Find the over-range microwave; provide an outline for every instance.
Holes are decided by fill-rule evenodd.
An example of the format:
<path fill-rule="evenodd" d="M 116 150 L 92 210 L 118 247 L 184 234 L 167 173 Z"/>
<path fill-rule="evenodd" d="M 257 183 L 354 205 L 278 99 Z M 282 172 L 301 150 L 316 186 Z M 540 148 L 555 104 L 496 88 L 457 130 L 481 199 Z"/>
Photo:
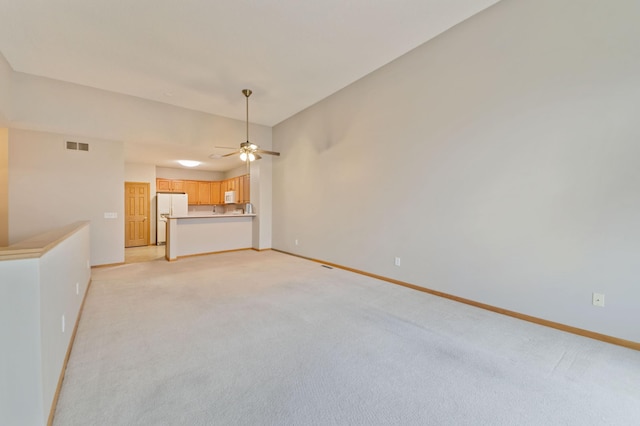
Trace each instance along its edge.
<path fill-rule="evenodd" d="M 225 204 L 232 204 L 236 203 L 236 191 L 225 191 L 224 196 L 224 200 Z"/>

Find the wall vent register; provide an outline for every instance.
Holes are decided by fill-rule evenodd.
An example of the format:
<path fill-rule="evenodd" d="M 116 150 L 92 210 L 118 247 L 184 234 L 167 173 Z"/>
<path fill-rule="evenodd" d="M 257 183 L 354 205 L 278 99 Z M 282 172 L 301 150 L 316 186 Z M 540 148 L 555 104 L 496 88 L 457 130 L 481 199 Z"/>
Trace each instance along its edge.
<path fill-rule="evenodd" d="M 70 141 L 66 141 L 66 149 L 72 150 L 87 151 L 89 150 L 89 145 L 86 143 L 82 143 Z"/>

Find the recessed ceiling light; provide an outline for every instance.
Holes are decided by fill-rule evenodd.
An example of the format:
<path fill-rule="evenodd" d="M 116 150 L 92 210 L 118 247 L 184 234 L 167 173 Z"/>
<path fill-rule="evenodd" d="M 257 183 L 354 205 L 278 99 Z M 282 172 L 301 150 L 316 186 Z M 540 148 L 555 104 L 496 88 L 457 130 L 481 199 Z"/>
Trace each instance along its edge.
<path fill-rule="evenodd" d="M 189 167 L 195 167 L 201 164 L 199 161 L 187 160 L 178 160 L 178 164 L 179 162 L 182 166 Z"/>

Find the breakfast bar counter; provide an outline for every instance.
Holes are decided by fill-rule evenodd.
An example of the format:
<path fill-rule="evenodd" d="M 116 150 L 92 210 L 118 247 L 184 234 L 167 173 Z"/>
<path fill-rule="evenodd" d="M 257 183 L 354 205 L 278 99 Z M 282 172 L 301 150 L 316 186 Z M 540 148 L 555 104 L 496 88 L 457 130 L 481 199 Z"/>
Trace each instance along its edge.
<path fill-rule="evenodd" d="M 252 224 L 255 214 L 207 214 L 203 213 L 186 216 L 168 216 L 167 224 L 166 258 L 170 261 L 176 260 L 180 257 L 243 249 L 248 249 L 252 247 Z"/>

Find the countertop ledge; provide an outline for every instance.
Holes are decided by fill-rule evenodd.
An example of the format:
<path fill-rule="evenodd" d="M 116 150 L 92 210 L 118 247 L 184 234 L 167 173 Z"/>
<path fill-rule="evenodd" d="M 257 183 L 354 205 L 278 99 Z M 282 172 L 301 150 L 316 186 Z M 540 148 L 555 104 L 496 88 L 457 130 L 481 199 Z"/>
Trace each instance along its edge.
<path fill-rule="evenodd" d="M 90 221 L 79 221 L 72 224 L 42 233 L 6 247 L 0 247 L 0 261 L 5 260 L 27 259 L 40 257 L 66 239 L 83 228 L 90 225 Z"/>
<path fill-rule="evenodd" d="M 182 219 L 203 218 L 222 218 L 245 217 L 255 217 L 257 214 L 220 214 L 204 213 L 199 214 L 191 214 L 187 216 L 168 216 L 169 219 Z"/>

